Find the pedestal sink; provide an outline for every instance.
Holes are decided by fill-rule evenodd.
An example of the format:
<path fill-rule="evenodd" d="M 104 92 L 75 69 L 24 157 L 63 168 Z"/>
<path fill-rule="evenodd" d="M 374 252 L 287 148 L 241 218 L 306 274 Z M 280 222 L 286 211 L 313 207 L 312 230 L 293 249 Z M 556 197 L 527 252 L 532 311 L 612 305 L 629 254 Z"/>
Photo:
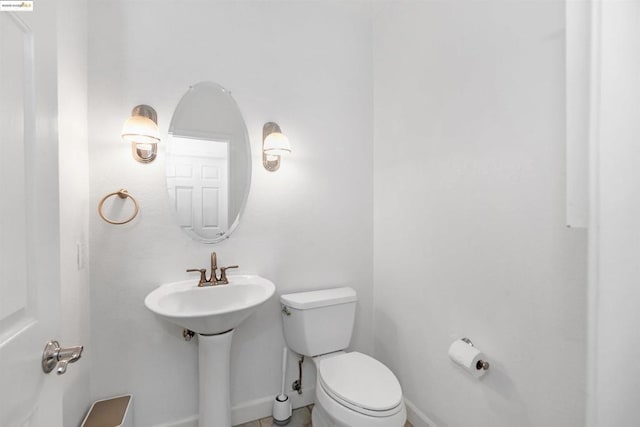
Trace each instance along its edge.
<path fill-rule="evenodd" d="M 271 281 L 256 275 L 229 275 L 229 284 L 225 285 L 197 287 L 197 281 L 191 280 L 166 284 L 155 289 L 145 297 L 145 306 L 162 318 L 198 334 L 199 348 L 199 427 L 231 427 L 229 388 L 229 370 L 230 348 L 234 329 L 239 325 L 274 294 L 275 286 Z"/>

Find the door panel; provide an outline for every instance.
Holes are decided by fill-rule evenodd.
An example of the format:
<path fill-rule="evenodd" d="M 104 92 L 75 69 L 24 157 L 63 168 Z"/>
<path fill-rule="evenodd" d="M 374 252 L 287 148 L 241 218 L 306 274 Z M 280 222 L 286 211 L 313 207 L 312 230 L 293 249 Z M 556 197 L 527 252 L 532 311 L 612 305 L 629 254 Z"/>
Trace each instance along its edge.
<path fill-rule="evenodd" d="M 27 150 L 25 131 L 25 125 L 32 127 L 35 121 L 32 98 L 33 86 L 23 77 L 33 73 L 32 59 L 33 55 L 31 31 L 11 15 L 3 12 L 0 16 L 0 200 L 4 201 L 0 206 L 0 253 L 7 254 L 12 253 L 11 257 L 0 256 L 0 340 L 0 344 L 33 321 L 29 314 L 29 307 L 33 308 L 33 291 L 32 284 L 25 275 L 27 259 L 27 216 L 29 211 L 26 198 L 28 176 L 32 171 L 26 169 L 31 165 L 26 164 Z"/>
<path fill-rule="evenodd" d="M 46 342 L 59 336 L 59 306 L 60 290 L 59 267 L 59 211 L 58 198 L 56 33 L 55 2 L 38 2 L 33 12 L 9 13 L 0 11 L 0 367 L 0 425 L 4 427 L 23 426 L 61 426 L 61 379 L 42 373 L 41 356 Z"/>

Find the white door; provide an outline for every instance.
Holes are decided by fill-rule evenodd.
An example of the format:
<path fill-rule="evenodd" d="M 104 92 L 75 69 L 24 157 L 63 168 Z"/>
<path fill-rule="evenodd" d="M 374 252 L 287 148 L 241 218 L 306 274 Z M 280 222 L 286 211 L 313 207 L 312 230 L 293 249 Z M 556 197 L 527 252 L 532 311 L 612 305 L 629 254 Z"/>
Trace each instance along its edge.
<path fill-rule="evenodd" d="M 34 10 L 12 13 L 0 10 L 0 427 L 27 426 L 58 426 L 62 425 L 61 380 L 55 373 L 44 374 L 40 364 L 45 343 L 58 336 L 60 303 L 58 177 L 57 138 L 56 11 L 53 2 L 37 1 Z"/>

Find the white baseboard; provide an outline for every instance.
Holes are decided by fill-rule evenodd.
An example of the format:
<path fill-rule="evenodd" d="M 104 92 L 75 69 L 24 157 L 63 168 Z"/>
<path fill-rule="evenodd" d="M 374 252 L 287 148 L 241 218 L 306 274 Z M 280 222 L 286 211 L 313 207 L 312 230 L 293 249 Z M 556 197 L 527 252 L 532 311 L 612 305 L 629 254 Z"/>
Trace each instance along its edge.
<path fill-rule="evenodd" d="M 233 425 L 236 425 L 271 416 L 274 396 L 269 396 L 238 404 L 233 407 L 231 415 Z M 405 402 L 407 411 L 407 419 L 415 427 L 437 427 L 437 425 L 431 420 L 409 400 L 405 398 Z M 303 394 L 289 393 L 293 408 L 297 408 L 309 405 L 314 402 L 314 388 L 303 389 Z M 157 425 L 154 427 L 197 427 L 198 416 L 194 415 L 183 419 Z"/>
<path fill-rule="evenodd" d="M 198 427 L 198 417 L 199 416 L 195 415 L 179 420 L 155 425 L 154 427 Z"/>
<path fill-rule="evenodd" d="M 251 421 L 271 416 L 273 408 L 273 404 L 276 394 L 272 396 L 265 397 L 246 402 L 241 403 L 232 407 L 231 415 L 232 425 L 237 425 Z M 291 401 L 293 409 L 306 406 L 314 402 L 314 397 L 315 393 L 314 386 L 310 388 L 304 388 L 302 395 L 294 391 L 287 393 Z"/>
<path fill-rule="evenodd" d="M 240 403 L 232 407 L 231 414 L 232 425 L 237 425 L 271 416 L 275 395 Z M 294 409 L 306 406 L 313 403 L 315 392 L 314 387 L 303 389 L 303 393 L 299 395 L 295 392 L 287 393 L 290 398 Z M 183 419 L 157 425 L 154 427 L 197 427 L 198 421 L 198 416 L 194 415 Z"/>
<path fill-rule="evenodd" d="M 405 403 L 407 411 L 407 418 L 410 423 L 415 427 L 437 427 L 435 423 L 431 420 L 422 412 L 409 400 L 405 398 Z"/>

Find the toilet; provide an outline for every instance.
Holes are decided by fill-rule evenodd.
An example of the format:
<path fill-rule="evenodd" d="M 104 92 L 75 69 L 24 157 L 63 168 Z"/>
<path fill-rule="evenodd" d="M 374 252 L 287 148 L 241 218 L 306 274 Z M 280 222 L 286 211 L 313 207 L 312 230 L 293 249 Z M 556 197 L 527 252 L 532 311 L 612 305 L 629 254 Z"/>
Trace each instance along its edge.
<path fill-rule="evenodd" d="M 299 354 L 311 357 L 317 369 L 317 376 L 315 388 L 315 403 L 312 413 L 313 427 L 403 427 L 406 420 L 406 410 L 399 382 L 390 369 L 375 359 L 362 353 L 345 351 L 350 342 L 354 323 L 357 298 L 355 290 L 349 287 L 343 287 L 316 291 L 286 294 L 280 298 L 285 339 L 289 348 Z"/>

